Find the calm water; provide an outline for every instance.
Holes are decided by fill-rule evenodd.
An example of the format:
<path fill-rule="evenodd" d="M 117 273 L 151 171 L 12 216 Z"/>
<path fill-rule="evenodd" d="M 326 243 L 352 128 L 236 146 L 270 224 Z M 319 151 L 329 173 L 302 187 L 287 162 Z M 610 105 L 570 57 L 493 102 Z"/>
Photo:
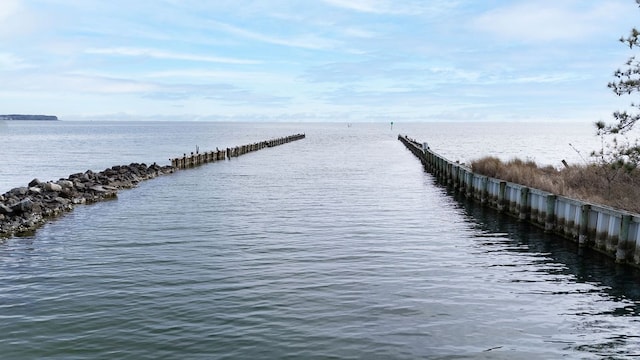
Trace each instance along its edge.
<path fill-rule="evenodd" d="M 465 161 L 485 154 L 528 157 L 554 166 L 562 160 L 581 161 L 568 142 L 591 151 L 592 133 L 588 125 L 472 124 L 396 124 L 392 132 L 387 124 L 319 124 L 119 123 L 0 123 L 3 157 L 0 184 L 5 191 L 37 177 L 45 181 L 82 171 L 135 162 L 168 164 L 168 159 L 189 151 L 216 149 L 305 131 L 307 139 L 148 181 L 134 189 L 121 192 L 117 200 L 82 207 L 44 226 L 32 237 L 10 239 L 0 243 L 0 355 L 8 359 L 254 359 L 258 358 L 487 359 L 625 359 L 640 355 L 640 293 L 638 273 L 590 253 L 582 254 L 571 244 L 453 197 L 422 169 L 418 160 L 395 138 L 405 132 L 451 158 Z"/>

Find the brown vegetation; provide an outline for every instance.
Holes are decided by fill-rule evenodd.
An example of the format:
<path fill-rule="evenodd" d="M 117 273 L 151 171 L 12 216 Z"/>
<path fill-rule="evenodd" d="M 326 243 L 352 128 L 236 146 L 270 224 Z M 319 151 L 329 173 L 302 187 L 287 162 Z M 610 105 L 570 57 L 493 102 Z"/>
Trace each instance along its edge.
<path fill-rule="evenodd" d="M 471 167 L 473 172 L 557 194 L 591 203 L 605 205 L 615 208 L 640 214 L 640 169 L 627 171 L 607 165 L 599 165 L 595 164 L 579 166 L 571 166 L 559 170 L 549 166 L 540 168 L 534 161 L 515 159 L 505 162 L 495 157 L 485 157 L 472 162 Z"/>

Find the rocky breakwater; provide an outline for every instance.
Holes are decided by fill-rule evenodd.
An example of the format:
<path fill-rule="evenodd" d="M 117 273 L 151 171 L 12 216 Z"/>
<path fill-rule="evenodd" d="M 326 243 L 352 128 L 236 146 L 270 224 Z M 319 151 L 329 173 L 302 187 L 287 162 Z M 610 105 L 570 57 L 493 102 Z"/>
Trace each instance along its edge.
<path fill-rule="evenodd" d="M 173 173 L 176 169 L 171 166 L 163 166 L 132 163 L 132 164 L 112 167 L 100 172 L 87 171 L 83 173 L 72 174 L 68 178 L 59 180 L 55 182 L 42 182 L 37 179 L 32 180 L 27 187 L 14 188 L 0 196 L 0 238 L 18 235 L 27 235 L 32 233 L 49 219 L 70 211 L 78 204 L 88 204 L 117 197 L 118 190 L 135 187 L 138 183 L 164 174 Z"/>

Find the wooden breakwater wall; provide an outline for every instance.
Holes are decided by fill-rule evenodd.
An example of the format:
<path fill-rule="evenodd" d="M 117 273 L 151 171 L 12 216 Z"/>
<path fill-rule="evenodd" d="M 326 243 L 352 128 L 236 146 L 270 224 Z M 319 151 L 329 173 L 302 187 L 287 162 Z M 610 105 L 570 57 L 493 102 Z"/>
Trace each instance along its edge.
<path fill-rule="evenodd" d="M 163 175 L 173 173 L 177 170 L 238 156 L 267 147 L 272 147 L 305 138 L 304 133 L 265 141 L 201 154 L 194 154 L 171 160 L 172 165 L 159 166 L 155 163 L 149 166 L 143 163 L 136 163 L 114 166 L 99 172 L 88 170 L 83 173 L 72 174 L 67 178 L 56 181 L 42 182 L 34 178 L 27 186 L 15 188 L 5 193 L 0 196 L 0 239 L 15 236 L 29 235 L 51 219 L 73 210 L 76 205 L 88 204 L 115 198 L 119 190 L 135 187 L 139 183 Z"/>
<path fill-rule="evenodd" d="M 399 139 L 423 164 L 426 170 L 433 174 L 437 179 L 451 187 L 457 192 L 479 203 L 533 224 L 547 231 L 577 242 L 581 247 L 587 247 L 608 255 L 617 262 L 640 267 L 640 215 L 565 197 L 522 185 L 474 173 L 471 169 L 461 164 L 450 161 L 431 150 L 426 143 L 421 143 L 406 136 L 399 135 Z"/>
<path fill-rule="evenodd" d="M 305 134 L 297 134 L 288 136 L 230 148 L 227 148 L 223 150 L 216 149 L 216 150 L 203 153 L 196 152 L 196 153 L 191 152 L 190 155 L 183 154 L 183 157 L 170 159 L 172 166 L 177 169 L 185 169 L 194 167 L 209 163 L 236 157 L 266 148 L 280 145 L 305 138 Z"/>

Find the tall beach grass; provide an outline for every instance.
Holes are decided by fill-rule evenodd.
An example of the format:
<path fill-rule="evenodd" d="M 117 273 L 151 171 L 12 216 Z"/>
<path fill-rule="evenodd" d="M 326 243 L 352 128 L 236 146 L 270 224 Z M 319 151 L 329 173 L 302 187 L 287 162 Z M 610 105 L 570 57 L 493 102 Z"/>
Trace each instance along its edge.
<path fill-rule="evenodd" d="M 529 160 L 513 159 L 505 162 L 495 157 L 484 157 L 471 162 L 471 168 L 473 172 L 557 194 L 592 203 L 606 205 L 618 209 L 636 213 L 640 213 L 640 170 L 636 169 L 630 172 L 615 169 L 608 165 L 590 164 L 586 165 L 570 166 L 560 169 L 549 166 L 541 167 L 534 162 Z"/>

